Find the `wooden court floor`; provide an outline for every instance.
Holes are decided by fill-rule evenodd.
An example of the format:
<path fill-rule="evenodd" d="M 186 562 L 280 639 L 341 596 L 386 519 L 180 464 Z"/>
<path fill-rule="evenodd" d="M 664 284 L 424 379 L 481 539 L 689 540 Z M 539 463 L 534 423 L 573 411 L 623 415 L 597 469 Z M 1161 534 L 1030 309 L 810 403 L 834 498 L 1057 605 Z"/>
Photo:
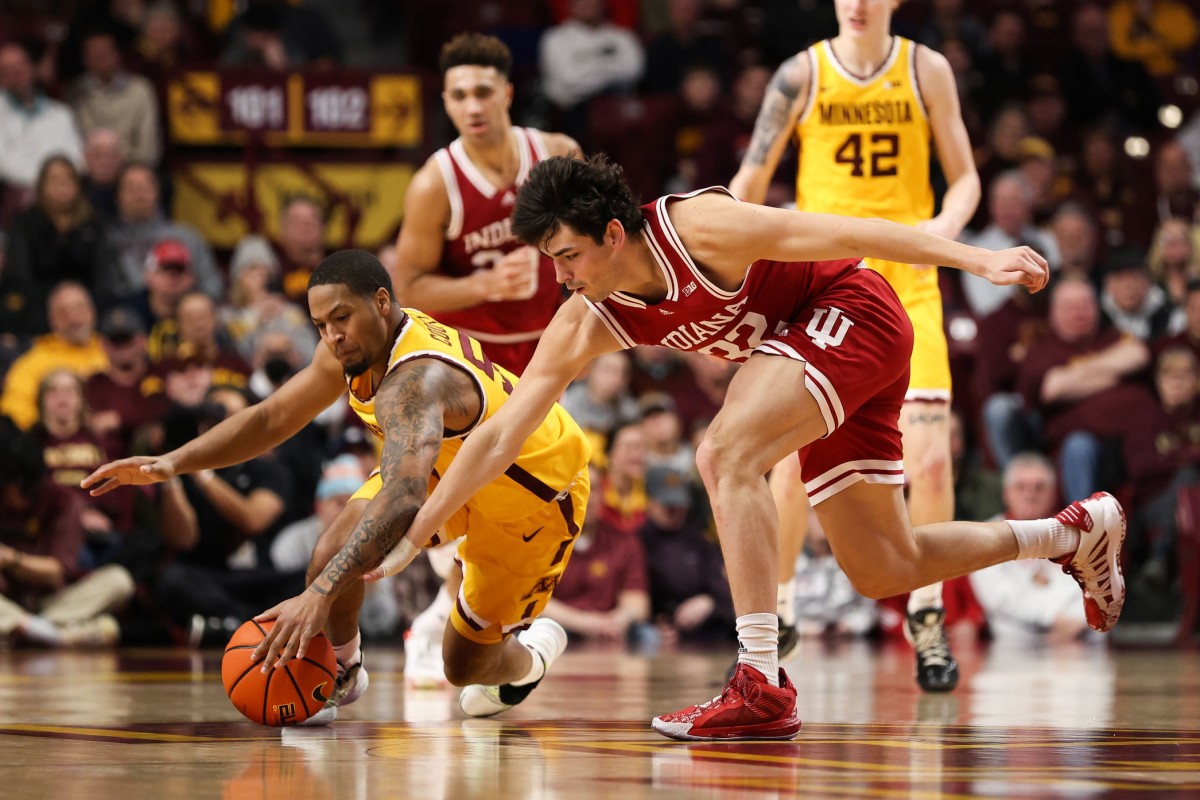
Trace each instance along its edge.
<path fill-rule="evenodd" d="M 100 653 L 0 652 L 0 798 L 11 800 L 141 799 L 350 800 L 414 798 L 437 800 L 546 800 L 552 798 L 1118 798 L 1200 798 L 1200 661 L 1192 654 L 1173 651 L 1120 651 L 1090 644 L 1039 651 L 987 646 L 958 648 L 963 683 L 953 695 L 922 695 L 912 682 L 909 650 L 901 646 L 807 643 L 787 667 L 798 687 L 804 728 L 795 742 L 700 744 L 667 741 L 648 729 L 650 716 L 715 695 L 728 658 L 723 652 L 673 652 L 650 657 L 573 645 L 524 705 L 492 720 L 463 720 L 453 690 L 409 690 L 402 679 L 402 650 L 377 647 L 366 652 L 372 688 L 330 728 L 273 730 L 244 721 L 223 696 L 217 651 L 133 650 Z"/>

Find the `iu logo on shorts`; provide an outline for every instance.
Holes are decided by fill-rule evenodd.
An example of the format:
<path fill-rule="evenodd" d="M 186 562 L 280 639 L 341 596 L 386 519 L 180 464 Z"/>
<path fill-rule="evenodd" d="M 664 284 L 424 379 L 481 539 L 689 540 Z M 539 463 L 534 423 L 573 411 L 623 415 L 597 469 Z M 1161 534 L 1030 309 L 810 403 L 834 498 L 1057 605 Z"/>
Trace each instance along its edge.
<path fill-rule="evenodd" d="M 848 330 L 854 323 L 846 317 L 842 311 L 834 307 L 828 308 L 818 308 L 814 310 L 813 317 L 805 331 L 816 345 L 822 349 L 841 344 Z"/>

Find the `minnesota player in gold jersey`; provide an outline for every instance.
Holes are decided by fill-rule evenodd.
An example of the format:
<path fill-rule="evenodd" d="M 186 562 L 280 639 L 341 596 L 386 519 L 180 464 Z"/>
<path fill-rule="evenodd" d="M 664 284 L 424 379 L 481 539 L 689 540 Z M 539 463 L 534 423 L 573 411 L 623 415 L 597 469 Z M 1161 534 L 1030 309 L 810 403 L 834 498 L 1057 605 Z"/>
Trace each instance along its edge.
<path fill-rule="evenodd" d="M 103 466 L 82 482 L 97 495 L 123 485 L 167 481 L 180 474 L 222 467 L 252 458 L 288 439 L 349 388 L 350 406 L 383 441 L 380 467 L 322 535 L 312 556 L 307 591 L 255 617 L 277 622 L 254 653 L 266 670 L 303 654 L 310 639 L 324 627 L 338 655 L 339 677 L 326 707 L 312 719 L 325 724 L 366 689 L 356 620 L 365 589 L 360 577 L 400 542 L 427 495 L 453 460 L 466 436 L 503 406 L 517 379 L 484 356 L 478 342 L 394 301 L 387 271 L 373 255 L 359 249 L 329 255 L 313 273 L 308 292 L 310 312 L 325 346 L 318 347 L 311 363 L 263 402 L 239 412 L 178 449 L 161 456 L 129 458 Z M 557 623 L 539 617 L 568 561 L 587 506 L 589 443 L 581 430 L 561 406 L 554 406 L 504 475 L 482 488 L 444 527 L 431 544 L 464 536 L 451 577 L 458 594 L 442 644 L 446 678 L 463 689 L 459 705 L 470 716 L 491 716 L 525 699 L 566 645 L 566 634 Z"/>
<path fill-rule="evenodd" d="M 768 88 L 747 153 L 729 188 L 741 199 L 762 203 L 780 157 L 794 135 L 798 141 L 797 207 L 805 211 L 885 218 L 956 239 L 976 209 L 981 190 L 951 68 L 942 55 L 890 33 L 891 16 L 899 0 L 835 0 L 838 36 L 818 43 L 781 64 Z M 866 264 L 886 277 L 909 313 L 915 332 L 910 384 L 900 420 L 909 493 L 909 514 L 914 525 L 947 521 L 953 518 L 953 489 L 950 465 L 949 407 L 951 384 L 936 267 L 866 259 Z M 940 583 L 911 593 L 904 633 L 915 644 L 917 681 L 925 691 L 948 691 L 958 683 L 958 670 L 945 637 Z M 779 604 L 782 622 L 790 624 L 789 567 L 793 565 L 807 530 L 807 503 L 799 485 L 799 463 L 792 457 L 773 471 L 772 489 L 780 508 L 782 549 Z M 929 174 L 932 143 L 948 185 L 939 214 L 933 216 L 934 200 Z"/>

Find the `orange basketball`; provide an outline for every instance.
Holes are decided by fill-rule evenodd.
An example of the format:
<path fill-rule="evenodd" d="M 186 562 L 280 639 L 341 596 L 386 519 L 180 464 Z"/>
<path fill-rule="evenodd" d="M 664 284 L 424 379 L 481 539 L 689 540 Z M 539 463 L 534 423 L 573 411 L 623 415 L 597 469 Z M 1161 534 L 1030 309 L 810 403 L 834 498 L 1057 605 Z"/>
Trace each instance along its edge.
<path fill-rule="evenodd" d="M 250 656 L 273 625 L 274 621 L 258 622 L 249 619 L 236 631 L 226 647 L 222 663 L 222 680 L 228 696 L 236 709 L 251 721 L 274 727 L 296 725 L 306 720 L 322 708 L 333 689 L 336 678 L 336 659 L 332 646 L 323 633 L 318 633 L 309 643 L 303 659 L 292 659 L 279 669 L 270 668 L 265 674 L 261 671 L 262 661 L 252 662 Z"/>

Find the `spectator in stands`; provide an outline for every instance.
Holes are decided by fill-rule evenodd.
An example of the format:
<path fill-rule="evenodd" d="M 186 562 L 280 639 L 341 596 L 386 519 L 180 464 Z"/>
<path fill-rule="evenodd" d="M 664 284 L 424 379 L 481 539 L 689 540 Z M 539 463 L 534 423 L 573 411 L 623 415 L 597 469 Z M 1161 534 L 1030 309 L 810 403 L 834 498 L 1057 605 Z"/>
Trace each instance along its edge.
<path fill-rule="evenodd" d="M 1181 58 L 1185 58 L 1196 41 L 1198 32 L 1197 21 L 1193 11 L 1185 4 L 1176 0 L 1116 0 L 1109 9 L 1108 16 L 1110 39 L 1113 52 L 1123 59 L 1140 62 L 1151 76 L 1162 78 L 1172 77 L 1179 69 Z"/>
<path fill-rule="evenodd" d="M 1125 462 L 1132 488 L 1129 549 L 1133 565 L 1138 566 L 1137 578 L 1146 590 L 1164 590 L 1174 570 L 1174 552 L 1177 534 L 1176 507 L 1180 489 L 1200 482 L 1200 401 L 1196 398 L 1200 372 L 1196 355 L 1188 348 L 1174 347 L 1159 354 L 1155 370 L 1157 401 L 1127 420 L 1128 430 L 1124 439 Z"/>
<path fill-rule="evenodd" d="M 229 337 L 220 325 L 215 304 L 211 298 L 199 292 L 190 292 L 179 301 L 175 317 L 161 320 L 156 324 L 150 335 L 149 349 L 152 360 L 161 362 L 176 361 L 198 361 L 212 369 L 212 386 L 230 386 L 242 389 L 246 387 L 251 370 L 249 366 L 236 352 Z"/>
<path fill-rule="evenodd" d="M 1195 187 L 1192 163 L 1183 145 L 1177 140 L 1172 139 L 1161 144 L 1154 153 L 1154 178 L 1151 196 L 1137 204 L 1142 213 L 1136 214 L 1130 225 L 1130 238 L 1140 246 L 1146 248 L 1150 246 L 1155 228 L 1173 217 L 1191 220 L 1200 206 L 1200 191 Z"/>
<path fill-rule="evenodd" d="M 248 0 L 243 12 L 230 24 L 227 35 L 227 46 L 221 57 L 221 63 L 227 66 L 265 68 L 276 71 L 303 68 L 327 69 L 342 61 L 342 49 L 334 27 L 321 10 L 311 4 L 299 4 L 278 0 Z"/>
<path fill-rule="evenodd" d="M 1073 132 L 1066 127 L 1067 104 L 1058 78 L 1055 74 L 1039 73 L 1031 78 L 1027 93 L 1029 98 L 1026 104 L 1030 135 L 1046 141 L 1054 152 L 1061 153 L 1074 150 Z"/>
<path fill-rule="evenodd" d="M 150 374 L 146 342 L 146 330 L 140 317 L 127 307 L 117 307 L 105 312 L 98 329 L 108 362 L 107 368 L 88 377 L 84 385 L 85 398 L 91 413 L 88 426 L 98 435 L 116 441 L 117 458 L 132 454 L 136 438 L 145 438 L 147 429 L 160 421 L 168 406 L 161 377 Z"/>
<path fill-rule="evenodd" d="M 1122 435 L 1129 420 L 1152 401 L 1136 377 L 1149 364 L 1149 350 L 1142 341 L 1112 329 L 1101 331 L 1099 308 L 1094 288 L 1078 279 L 1063 279 L 1052 288 L 1049 317 L 1050 335 L 1030 351 L 1021 366 L 1017 385 L 1028 409 L 1041 411 L 1046 439 L 1059 453 L 1064 492 L 1071 496 L 1090 496 L 1101 484 L 1102 460 L 1107 443 Z"/>
<path fill-rule="evenodd" d="M 1039 229 L 1052 217 L 1062 199 L 1058 192 L 1057 182 L 1056 155 L 1052 146 L 1045 140 L 1039 137 L 1030 136 L 1022 139 L 1019 146 L 1020 158 L 1018 170 L 1030 188 L 1032 198 L 1031 219 L 1034 226 Z"/>
<path fill-rule="evenodd" d="M 842 570 L 833 554 L 817 515 L 809 510 L 809 519 L 804 546 L 795 563 L 795 608 L 796 630 L 802 636 L 856 637 L 865 635 L 875 626 L 877 619 L 876 602 L 858 593 Z"/>
<path fill-rule="evenodd" d="M 31 198 L 40 167 L 48 157 L 58 154 L 66 155 L 77 167 L 83 165 L 82 141 L 69 107 L 46 96 L 36 85 L 30 51 L 25 45 L 15 42 L 0 45 L 0 113 L 0 180 L 14 196 L 4 204 L 4 210 L 24 207 Z"/>
<path fill-rule="evenodd" d="M 85 71 L 72 88 L 70 102 L 84 135 L 98 128 L 106 128 L 118 132 L 123 152 L 128 159 L 156 167 L 162 155 L 158 99 L 153 85 L 143 76 L 132 74 L 124 69 L 120 50 L 115 35 L 108 30 L 95 30 L 85 34 L 82 43 L 82 55 Z"/>
<path fill-rule="evenodd" d="M 706 127 L 700 149 L 695 156 L 696 168 L 695 186 L 726 185 L 737 171 L 750 141 L 758 111 L 762 104 L 766 88 L 772 73 L 762 65 L 751 65 L 741 70 L 733 82 L 732 101 L 728 113 L 720 115 Z M 766 205 L 783 205 L 774 201 L 785 184 L 779 183 L 769 187 Z M 790 174 L 785 165 L 778 173 Z M 785 191 L 795 191 L 787 186 Z M 790 148 L 787 156 L 791 156 Z"/>
<path fill-rule="evenodd" d="M 281 572 L 306 571 L 319 535 L 329 526 L 367 477 L 353 456 L 345 455 L 333 459 L 324 466 L 314 492 L 313 514 L 288 525 L 272 541 L 270 549 L 271 565 Z M 365 637 L 381 637 L 394 633 L 400 622 L 400 610 L 392 580 L 367 583 L 364 603 L 359 616 L 359 624 Z"/>
<path fill-rule="evenodd" d="M 307 311 L 307 284 L 312 272 L 326 255 L 324 214 L 319 204 L 312 198 L 296 195 L 285 202 L 280 212 L 279 223 L 279 240 L 282 288 L 284 296 Z"/>
<path fill-rule="evenodd" d="M 6 415 L 23 428 L 29 428 L 37 419 L 37 388 L 44 376 L 53 369 L 65 367 L 84 377 L 107 368 L 107 358 L 95 330 L 96 312 L 91 297 L 82 285 L 70 281 L 59 284 L 51 291 L 47 301 L 47 314 L 51 333 L 36 338 L 32 347 L 15 361 L 5 378 L 0 399 L 0 414 Z"/>
<path fill-rule="evenodd" d="M 570 633 L 602 641 L 625 641 L 634 637 L 637 629 L 650 618 L 650 608 L 646 558 L 640 538 L 612 526 L 599 512 L 601 500 L 599 493 L 593 492 L 589 497 L 589 508 L 582 528 L 574 544 L 571 559 L 543 613 L 558 622 Z M 591 467 L 593 485 L 598 485 L 603 479 L 596 468 Z"/>
<path fill-rule="evenodd" d="M 1059 277 L 1071 276 L 1082 278 L 1097 284 L 1097 227 L 1092 215 L 1081 203 L 1069 202 L 1061 205 L 1050 221 L 1050 231 L 1054 238 L 1060 259 Z"/>
<path fill-rule="evenodd" d="M 646 460 L 648 466 L 665 465 L 682 472 L 690 472 L 695 470 L 695 454 L 690 443 L 683 435 L 683 426 L 671 396 L 663 392 L 655 391 L 643 395 L 639 400 L 642 419 L 642 427 L 647 447 Z"/>
<path fill-rule="evenodd" d="M 111 223 L 117 216 L 116 192 L 117 180 L 124 158 L 119 135 L 110 128 L 95 128 L 89 132 L 85 140 L 83 154 L 85 165 L 85 175 L 83 181 L 83 192 L 94 211 L 105 224 Z"/>
<path fill-rule="evenodd" d="M 1102 324 L 1149 343 L 1163 336 L 1181 331 L 1185 323 L 1184 314 L 1173 307 L 1164 289 L 1153 283 L 1142 251 L 1130 248 L 1119 248 L 1110 252 L 1104 264 L 1103 287 L 1100 302 L 1103 318 Z"/>
<path fill-rule="evenodd" d="M 695 434 L 700 426 L 706 426 L 713 418 L 723 403 L 730 384 L 739 365 L 719 357 L 696 352 L 683 352 L 682 356 L 692 373 L 692 382 L 690 390 L 674 396 L 678 412 L 683 423 L 685 434 L 695 439 Z"/>
<path fill-rule="evenodd" d="M 944 43 L 949 40 L 961 41 L 976 61 L 989 50 L 987 29 L 979 19 L 963 10 L 964 0 L 933 0 L 930 4 L 929 15 L 915 38 L 918 42 L 940 52 L 944 52 Z"/>
<path fill-rule="evenodd" d="M 978 396 L 982 401 L 982 414 L 985 434 L 993 462 L 1002 470 L 1017 452 L 1040 446 L 1040 423 L 1031 417 L 1037 412 L 1025 413 L 1023 400 L 1017 389 L 1017 380 L 1021 366 L 1031 351 L 1047 334 L 1045 294 L 1013 293 L 998 309 L 980 320 L 976 340 L 975 376 Z"/>
<path fill-rule="evenodd" d="M 1045 257 L 1053 269 L 1058 266 L 1059 258 L 1055 241 L 1032 225 L 1033 194 L 1028 182 L 1020 172 L 1010 171 L 998 176 L 988 188 L 990 223 L 975 236 L 968 237 L 971 245 L 992 250 L 998 250 L 1023 245 L 1029 246 Z M 963 292 L 972 311 L 979 318 L 997 309 L 1012 293 L 1011 287 L 998 287 L 981 278 L 963 272 L 962 277 Z"/>
<path fill-rule="evenodd" d="M 1017 9 L 1001 7 L 994 13 L 988 31 L 988 49 L 977 62 L 978 68 L 983 77 L 983 85 L 980 91 L 981 106 L 985 112 L 989 109 L 998 109 L 1009 103 L 1024 101 L 1026 91 L 1032 71 L 1028 63 L 1028 55 L 1024 48 L 1025 30 L 1024 16 Z"/>
<path fill-rule="evenodd" d="M 142 18 L 140 30 L 134 43 L 131 61 L 136 71 L 148 77 L 156 84 L 164 82 L 169 71 L 193 59 L 194 54 L 180 21 L 179 12 L 170 0 L 160 0 L 148 5 Z"/>
<path fill-rule="evenodd" d="M 240 355 L 248 361 L 253 358 L 257 346 L 256 339 L 259 332 L 265 325 L 286 326 L 296 334 L 295 349 L 307 359 L 316 343 L 311 322 L 300 307 L 290 302 L 276 290 L 279 280 L 280 267 L 278 257 L 266 239 L 260 236 L 251 235 L 241 238 L 230 260 L 230 285 L 228 303 L 221 308 L 222 322 L 232 337 Z"/>
<path fill-rule="evenodd" d="M 1021 158 L 1020 143 L 1030 135 L 1028 117 L 1023 104 L 1013 103 L 999 109 L 992 118 L 987 130 L 986 145 L 976 151 L 976 159 L 984 193 L 989 194 L 991 185 L 999 175 L 1018 169 Z M 982 229 L 988 222 L 986 205 L 981 203 L 967 228 L 974 230 Z"/>
<path fill-rule="evenodd" d="M 638 422 L 641 415 L 636 401 L 630 393 L 629 384 L 631 370 L 628 356 L 621 352 L 615 352 L 601 357 L 592 362 L 586 375 L 572 384 L 565 392 L 562 402 L 563 406 L 579 424 L 596 442 L 606 441 L 619 426 Z"/>
<path fill-rule="evenodd" d="M 0 639 L 10 641 L 15 637 L 46 646 L 77 647 L 116 645 L 121 628 L 111 614 L 133 595 L 134 582 L 125 569 L 113 564 L 82 577 L 78 562 L 84 540 L 80 497 L 47 479 L 41 445 L 6 419 L 0 420 L 0 521 Z"/>
<path fill-rule="evenodd" d="M 144 288 L 129 301 L 128 305 L 138 313 L 148 329 L 165 320 L 172 320 L 175 316 L 181 299 L 196 288 L 196 276 L 192 269 L 191 253 L 182 242 L 172 239 L 166 239 L 155 244 L 146 259 L 144 270 Z M 158 353 L 154 352 L 151 357 L 158 358 Z"/>
<path fill-rule="evenodd" d="M 632 357 L 632 368 L 630 376 L 630 392 L 636 397 L 640 397 L 648 392 L 664 392 L 671 396 L 678 410 L 681 397 L 695 390 L 692 372 L 687 365 L 681 352 L 664 347 L 637 346 L 628 351 Z"/>
<path fill-rule="evenodd" d="M 269 565 L 267 547 L 293 496 L 287 473 L 273 456 L 268 455 L 215 471 L 205 470 L 182 477 L 187 499 L 197 518 L 197 536 L 182 544 L 174 562 L 165 568 L 156 587 L 160 605 L 178 627 L 187 632 L 192 644 L 210 644 L 226 638 L 241 622 L 268 607 L 303 590 L 305 583 L 303 570 L 282 572 Z M 214 387 L 208 394 L 206 404 L 179 417 L 183 424 L 173 431 L 165 446 L 172 447 L 188 439 L 249 403 L 243 392 L 227 387 Z"/>
<path fill-rule="evenodd" d="M 1162 221 L 1156 231 L 1147 261 L 1153 280 L 1165 289 L 1171 304 L 1182 306 L 1186 297 L 1188 284 L 1200 275 L 1200 261 L 1197 257 L 1196 233 L 1190 220 L 1176 217 Z"/>
<path fill-rule="evenodd" d="M 996 472 L 984 466 L 980 450 L 969 445 L 961 414 L 952 410 L 950 421 L 950 447 L 952 471 L 954 483 L 955 519 L 982 521 L 992 518 L 1002 510 L 1001 497 L 1001 481 Z"/>
<path fill-rule="evenodd" d="M 984 608 L 990 632 L 996 641 L 1010 643 L 1057 643 L 1075 640 L 1088 629 L 1083 607 L 1079 604 L 1077 586 L 1057 565 L 1043 558 L 1001 564 L 972 573 L 969 577 L 971 587 L 979 604 Z M 1045 518 L 1054 514 L 1059 502 L 1054 467 L 1044 455 L 1026 452 L 1016 455 L 1005 470 L 1003 482 L 1004 512 L 995 519 L 1025 520 Z"/>
<path fill-rule="evenodd" d="M 1149 130 L 1156 124 L 1159 92 L 1141 64 L 1123 59 L 1110 49 L 1108 18 L 1104 8 L 1092 2 L 1084 2 L 1076 8 L 1072 21 L 1071 46 L 1064 55 L 1060 72 L 1064 97 L 1068 104 L 1068 121 L 1076 128 L 1106 123 L 1115 124 L 1126 129 Z"/>
<path fill-rule="evenodd" d="M 651 615 L 669 638 L 709 640 L 726 637 L 734 615 L 731 597 L 718 544 L 705 537 L 705 521 L 690 513 L 694 504 L 694 492 L 690 474 L 659 465 L 646 471 L 646 519 L 639 532 L 645 549 L 650 581 Z"/>
<path fill-rule="evenodd" d="M 1157 353 L 1161 353 L 1168 349 L 1180 347 L 1190 350 L 1200 360 L 1200 278 L 1194 278 L 1188 282 L 1181 306 L 1184 313 L 1184 327 L 1179 333 L 1164 338 L 1154 343 L 1154 348 Z"/>
<path fill-rule="evenodd" d="M 4 329 L 26 335 L 43 334 L 49 330 L 45 310 L 49 291 L 61 281 L 70 280 L 91 288 L 96 287 L 100 278 L 110 270 L 111 253 L 105 240 L 102 223 L 96 217 L 82 191 L 80 175 L 72 162 L 64 156 L 50 156 L 39 171 L 33 206 L 14 217 L 6 239 L 4 268 L 0 276 L 0 293 L 6 300 L 6 312 L 13 315 L 4 324 Z M 15 303 L 14 298 L 22 298 L 22 307 Z"/>
<path fill-rule="evenodd" d="M 117 180 L 117 218 L 108 229 L 108 237 L 117 254 L 116 266 L 110 279 L 106 281 L 102 291 L 112 299 L 136 302 L 136 296 L 147 286 L 145 278 L 149 259 L 157 245 L 167 240 L 176 240 L 188 253 L 190 268 L 195 275 L 196 287 L 214 299 L 222 297 L 223 283 L 210 248 L 197 231 L 190 226 L 165 219 L 159 204 L 159 185 L 153 170 L 141 163 L 134 162 L 124 165 Z"/>
<path fill-rule="evenodd" d="M 647 503 L 645 484 L 647 470 L 645 437 L 640 423 L 628 423 L 618 427 L 611 433 L 602 480 L 594 491 L 601 497 L 600 515 L 616 528 L 627 533 L 635 533 L 645 519 Z"/>
<path fill-rule="evenodd" d="M 673 193 L 690 191 L 699 187 L 697 159 L 704 147 L 706 134 L 718 121 L 729 117 L 731 112 L 727 101 L 723 100 L 719 73 L 707 65 L 699 64 L 685 69 L 678 97 L 680 101 L 675 111 L 671 137 L 672 153 L 668 161 L 664 190 Z"/>
<path fill-rule="evenodd" d="M 650 41 L 646 49 L 646 68 L 641 90 L 648 94 L 675 94 L 681 89 L 686 70 L 698 65 L 704 65 L 714 71 L 723 85 L 728 85 L 730 76 L 728 71 L 730 58 L 722 37 L 706 25 L 702 17 L 703 7 L 701 0 L 667 0 L 668 28 Z"/>
<path fill-rule="evenodd" d="M 560 129 L 577 140 L 586 135 L 587 111 L 588 102 L 596 96 L 609 91 L 626 91 L 635 85 L 644 75 L 645 57 L 642 45 L 635 34 L 606 21 L 604 0 L 569 0 L 569 19 L 545 32 L 540 44 L 540 63 L 545 95 L 561 111 L 563 120 Z"/>

